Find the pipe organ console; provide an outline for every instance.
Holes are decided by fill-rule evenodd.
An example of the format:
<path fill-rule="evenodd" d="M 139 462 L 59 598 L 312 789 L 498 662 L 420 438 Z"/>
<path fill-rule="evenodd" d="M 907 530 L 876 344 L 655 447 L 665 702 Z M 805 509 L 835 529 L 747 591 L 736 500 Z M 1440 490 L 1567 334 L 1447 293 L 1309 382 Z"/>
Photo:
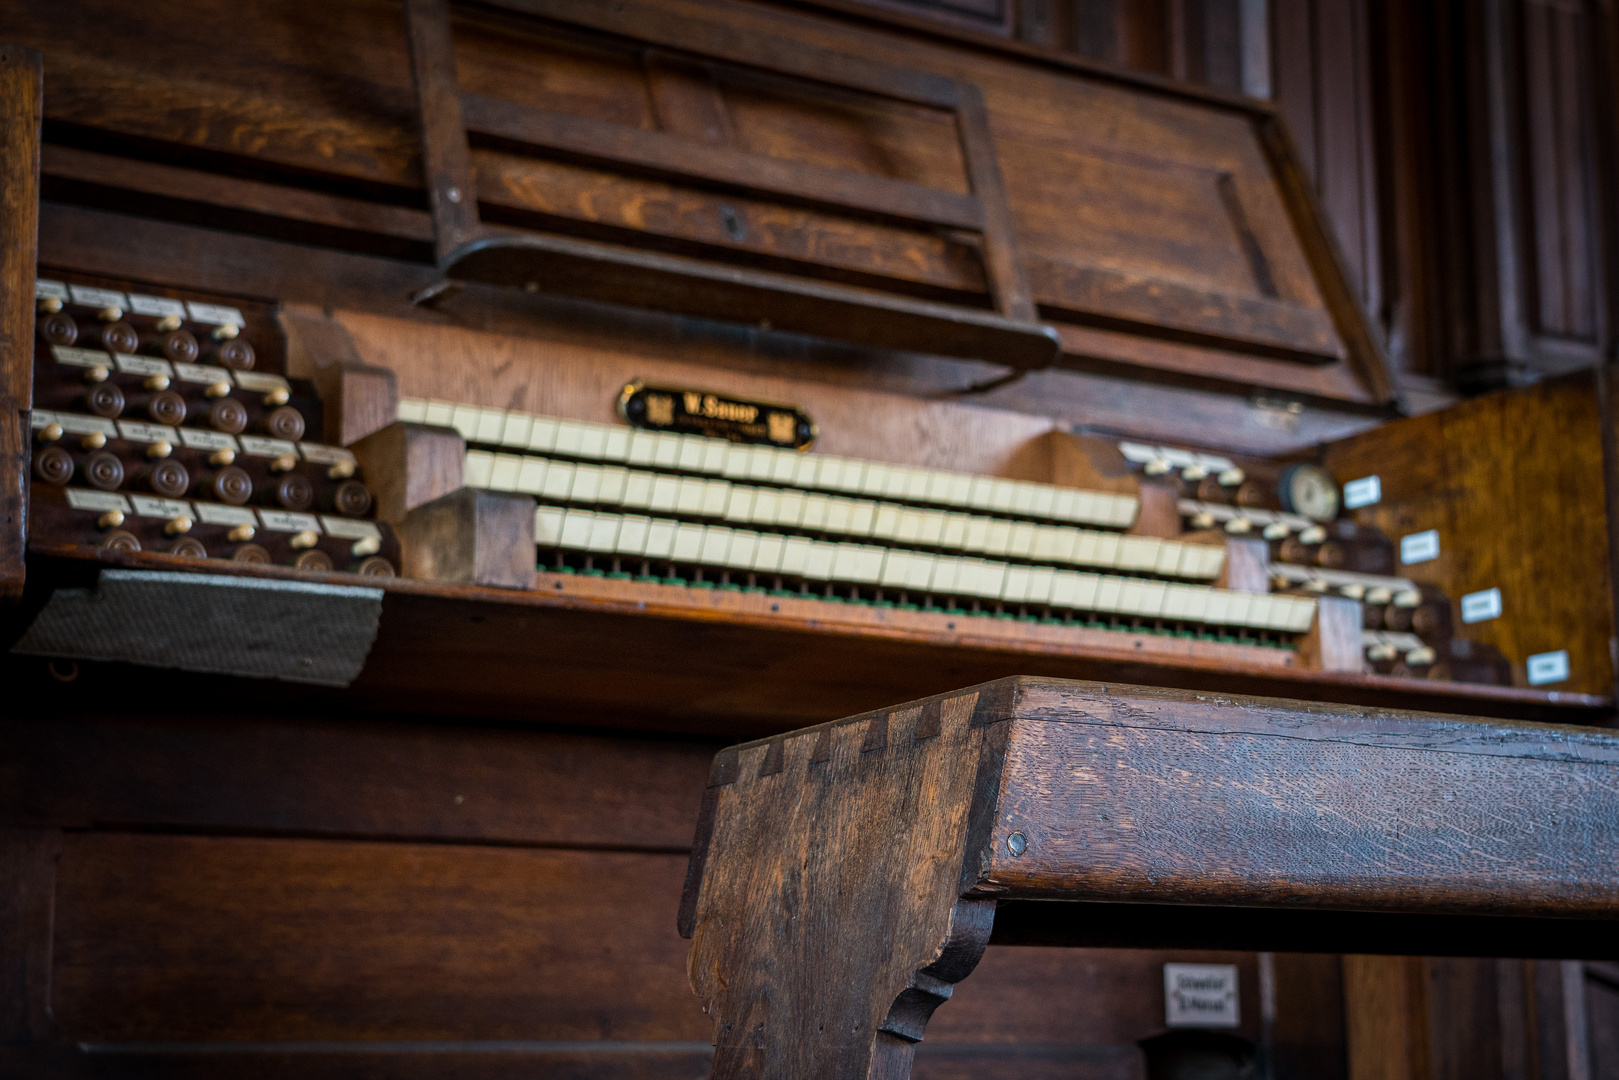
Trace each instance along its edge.
<path fill-rule="evenodd" d="M 921 468 L 407 395 L 389 404 L 400 430 L 442 443 L 431 464 L 367 449 L 379 435 L 348 448 L 315 442 L 327 407 L 313 382 L 287 374 L 287 343 L 273 305 L 49 272 L 38 278 L 31 542 L 42 549 L 132 552 L 373 576 L 446 574 L 444 567 L 471 565 L 438 549 L 491 543 L 490 530 L 511 532 L 512 514 L 488 516 L 486 499 L 441 504 L 433 526 L 407 525 L 405 512 L 425 500 L 394 493 L 431 487 L 434 498 L 464 489 L 522 500 L 524 526 L 504 540 L 533 547 L 529 556 L 507 555 L 512 572 L 467 580 L 532 587 L 534 572 L 875 608 L 1124 633 L 1299 654 L 1335 669 L 1407 677 L 1506 684 L 1511 668 L 1493 645 L 1459 636 L 1445 589 L 1398 574 L 1394 540 L 1374 522 L 1348 516 L 1333 478 L 1314 464 L 1233 458 L 1176 447 L 1094 441 L 1089 453 L 1116 454 L 1131 481 L 1090 488 Z M 1167 529 L 1143 511 L 1153 497 L 1174 505 Z M 1322 604 L 1350 605 L 1352 616 L 1322 619 Z M 1344 639 L 1336 650 L 1305 639 L 1331 632 Z M 468 518 L 466 529 L 445 531 L 444 516 Z"/>
<path fill-rule="evenodd" d="M 272 307 L 219 298 L 188 298 L 138 291 L 138 286 L 62 276 L 37 279 L 31 508 L 33 543 L 40 547 L 158 552 L 189 560 L 218 559 L 369 576 L 393 576 L 399 564 L 398 542 L 387 525 L 374 519 L 372 497 L 351 450 L 305 439 L 321 429 L 321 402 L 310 383 L 286 377 L 284 344 Z"/>

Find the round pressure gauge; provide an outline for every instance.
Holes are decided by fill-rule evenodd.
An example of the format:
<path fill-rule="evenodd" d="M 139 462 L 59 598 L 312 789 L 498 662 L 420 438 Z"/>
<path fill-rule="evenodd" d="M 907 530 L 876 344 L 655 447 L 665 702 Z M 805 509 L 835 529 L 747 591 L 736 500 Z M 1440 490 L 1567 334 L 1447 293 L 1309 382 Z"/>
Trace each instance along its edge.
<path fill-rule="evenodd" d="M 1341 495 L 1339 487 L 1329 474 L 1319 466 L 1308 464 L 1297 464 L 1289 467 L 1282 472 L 1278 487 L 1281 505 L 1286 510 L 1322 523 L 1330 523 L 1337 518 L 1341 504 Z"/>

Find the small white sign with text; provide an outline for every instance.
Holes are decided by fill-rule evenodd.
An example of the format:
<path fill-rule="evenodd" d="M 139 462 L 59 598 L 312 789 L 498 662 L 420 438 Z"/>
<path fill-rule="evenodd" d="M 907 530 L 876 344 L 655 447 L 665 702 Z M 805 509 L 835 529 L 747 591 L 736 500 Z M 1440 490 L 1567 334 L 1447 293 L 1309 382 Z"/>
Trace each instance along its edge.
<path fill-rule="evenodd" d="M 1438 530 L 1427 531 L 1403 536 L 1400 541 L 1400 554 L 1402 564 L 1413 564 L 1432 560 L 1438 558 L 1440 551 L 1440 542 Z"/>
<path fill-rule="evenodd" d="M 1165 1024 L 1170 1027 L 1237 1027 L 1239 1022 L 1238 968 L 1234 965 L 1166 963 L 1164 967 L 1165 1001 Z"/>
<path fill-rule="evenodd" d="M 1345 483 L 1343 487 L 1343 504 L 1346 509 L 1354 509 L 1378 503 L 1381 499 L 1380 477 L 1373 475 Z"/>
<path fill-rule="evenodd" d="M 1527 658 L 1527 681 L 1533 686 L 1565 681 L 1570 677 L 1569 653 L 1565 650 L 1532 655 Z"/>
<path fill-rule="evenodd" d="M 1469 624 L 1496 619 L 1502 615 L 1502 596 L 1499 588 L 1493 588 L 1464 595 L 1460 602 L 1462 621 Z"/>

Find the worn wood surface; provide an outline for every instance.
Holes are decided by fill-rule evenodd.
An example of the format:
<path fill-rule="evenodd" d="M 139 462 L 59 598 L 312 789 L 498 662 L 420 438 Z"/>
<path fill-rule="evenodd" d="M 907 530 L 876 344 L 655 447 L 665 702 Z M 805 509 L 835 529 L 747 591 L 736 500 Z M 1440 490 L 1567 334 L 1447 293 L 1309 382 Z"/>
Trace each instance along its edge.
<path fill-rule="evenodd" d="M 465 441 L 455 429 L 399 422 L 390 418 L 386 425 L 353 444 L 352 448 L 371 483 L 376 500 L 376 517 L 396 525 L 403 523 L 408 512 L 459 490 L 464 482 Z"/>
<path fill-rule="evenodd" d="M 407 511 L 398 528 L 407 576 L 450 583 L 516 589 L 533 589 L 535 582 L 534 500 L 528 497 L 464 487 Z"/>
<path fill-rule="evenodd" d="M 38 52 L 0 43 L 0 601 L 15 602 L 21 595 L 25 576 L 24 551 L 26 545 L 29 439 L 25 413 L 32 407 L 32 364 L 34 329 L 34 302 L 31 284 L 37 259 L 40 124 L 42 115 L 42 63 Z"/>
<path fill-rule="evenodd" d="M 1583 919 L 1592 951 L 1612 951 L 1606 930 L 1619 916 L 1619 881 L 1611 860 L 1619 814 L 1612 795 L 1619 740 L 1603 732 L 1096 684 L 1010 679 L 722 751 L 714 760 L 682 903 L 681 930 L 693 937 L 692 982 L 717 1027 L 716 1077 L 810 1074 L 902 1076 L 930 1012 L 972 968 L 977 952 L 956 960 L 949 946 L 964 902 L 1044 901 L 1040 918 L 1060 926 L 1066 900 L 1276 910 L 1278 930 L 1311 920 L 1323 946 L 1368 913 L 1418 918 L 1444 913 L 1495 918 L 1498 932 L 1477 943 L 1480 951 L 1528 954 L 1570 944 L 1561 929 Z M 1423 1076 L 1427 1067 L 1400 1048 L 1415 1041 L 1411 1003 L 1369 985 L 1401 974 L 1403 961 L 1355 961 L 1346 974 L 1350 1045 L 1386 1047 L 1378 1059 L 1351 1060 L 1351 1076 Z M 1093 903 L 1068 907 L 1078 936 L 1107 914 Z M 949 773 L 924 756 L 932 748 L 955 752 Z M 911 920 L 901 933 L 894 916 L 902 908 Z M 830 1021 L 811 1031 L 809 1016 Z"/>
<path fill-rule="evenodd" d="M 1078 684 L 1022 685 L 1015 715 L 1042 722 L 1013 727 L 996 830 L 1023 832 L 1029 849 L 1015 857 L 1000 843 L 989 849 L 978 880 L 997 894 L 1375 910 L 1619 919 L 1619 892 L 1610 857 L 1618 814 L 1607 788 L 1619 763 L 1619 738 L 1590 729 L 1525 727 L 1400 712 L 1368 713 L 1346 708 Z M 1200 775 L 1197 786 L 1165 789 L 1175 775 Z M 1098 766 L 1119 758 L 1135 764 L 1124 771 Z"/>

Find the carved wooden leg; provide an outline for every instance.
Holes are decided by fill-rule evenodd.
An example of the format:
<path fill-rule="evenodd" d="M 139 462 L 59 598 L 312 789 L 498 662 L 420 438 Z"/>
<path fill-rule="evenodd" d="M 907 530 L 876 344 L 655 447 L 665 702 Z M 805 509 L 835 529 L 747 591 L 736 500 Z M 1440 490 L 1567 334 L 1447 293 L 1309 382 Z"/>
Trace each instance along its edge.
<path fill-rule="evenodd" d="M 995 900 L 962 896 L 980 868 L 964 866 L 975 803 L 993 803 L 996 785 L 978 782 L 999 772 L 980 767 L 1005 752 L 1006 709 L 968 692 L 819 727 L 725 752 L 715 761 L 681 914 L 681 932 L 692 939 L 690 977 L 716 1027 L 715 1079 L 905 1078 L 927 1020 L 982 957 L 993 923 Z"/>

